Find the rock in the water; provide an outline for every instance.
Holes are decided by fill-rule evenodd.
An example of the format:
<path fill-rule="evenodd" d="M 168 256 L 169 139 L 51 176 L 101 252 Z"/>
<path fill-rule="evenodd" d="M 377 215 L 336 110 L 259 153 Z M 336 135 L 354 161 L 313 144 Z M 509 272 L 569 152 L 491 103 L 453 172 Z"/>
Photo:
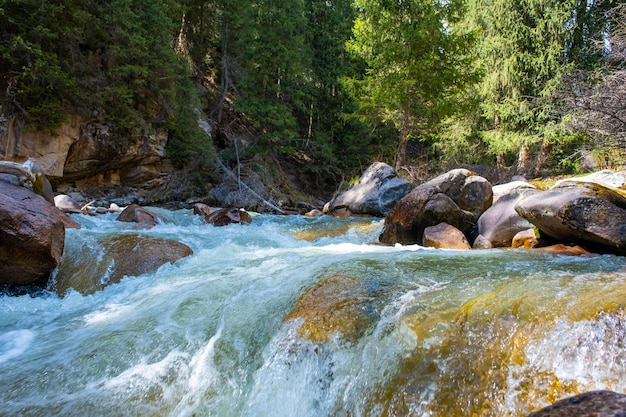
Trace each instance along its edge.
<path fill-rule="evenodd" d="M 536 235 L 534 228 L 529 228 L 531 229 L 524 230 L 517 233 L 513 238 L 511 245 L 512 248 L 524 248 L 529 249 L 537 247 L 539 243 L 539 240 Z"/>
<path fill-rule="evenodd" d="M 250 214 L 244 210 L 232 207 L 221 209 L 212 212 L 204 217 L 206 222 L 215 226 L 223 226 L 231 224 L 250 224 L 252 221 Z"/>
<path fill-rule="evenodd" d="M 528 197 L 517 203 L 515 209 L 523 217 L 538 228 L 540 232 L 564 243 L 575 243 L 595 252 L 609 252 L 621 255 L 626 255 L 626 197 L 617 190 L 589 182 L 568 182 Z"/>
<path fill-rule="evenodd" d="M 328 209 L 330 213 L 340 208 L 347 208 L 351 213 L 358 214 L 367 214 L 377 216 L 384 216 L 392 209 L 396 202 L 406 195 L 413 186 L 406 180 L 399 178 L 393 168 L 387 164 L 382 162 L 376 162 L 368 167 L 363 173 L 359 181 L 355 184 L 347 191 L 341 194 L 331 201 Z"/>
<path fill-rule="evenodd" d="M 622 417 L 626 416 L 626 395 L 610 391 L 591 391 L 571 397 L 563 399 L 538 411 L 529 414 L 528 417 Z"/>
<path fill-rule="evenodd" d="M 157 215 L 146 209 L 136 204 L 131 204 L 122 211 L 117 218 L 118 221 L 127 222 L 134 222 L 149 226 L 153 226 L 161 222 Z"/>
<path fill-rule="evenodd" d="M 57 208 L 62 211 L 66 213 L 82 213 L 81 207 L 82 207 L 79 203 L 73 200 L 70 196 L 63 194 L 61 194 L 54 197 L 54 203 Z"/>
<path fill-rule="evenodd" d="M 467 250 L 471 248 L 467 239 L 463 233 L 455 227 L 445 223 L 441 223 L 437 225 L 428 227 L 424 229 L 423 244 L 424 246 L 444 249 L 456 249 Z"/>
<path fill-rule="evenodd" d="M 490 247 L 511 247 L 513 238 L 516 234 L 521 231 L 534 228 L 532 224 L 517 213 L 515 209 L 516 204 L 528 196 L 540 192 L 536 189 L 518 188 L 503 196 L 480 216 L 477 223 L 479 236 L 483 239 L 477 239 L 479 244 L 483 244 L 483 240 L 490 242 Z M 474 247 L 478 247 L 476 242 L 474 242 Z"/>
<path fill-rule="evenodd" d="M 385 218 L 385 225 L 379 240 L 383 243 L 391 244 L 398 243 L 405 244 L 422 243 L 423 232 L 425 228 L 443 222 L 447 223 L 459 229 L 466 235 L 471 233 L 480 215 L 491 205 L 492 197 L 491 186 L 486 180 L 465 169 L 457 169 L 442 175 L 417 187 L 399 201 L 393 209 Z"/>
<path fill-rule="evenodd" d="M 90 245 L 80 248 L 80 256 L 69 256 L 62 259 L 56 279 L 56 289 L 62 296 L 70 287 L 83 294 L 90 294 L 107 286 L 118 282 L 125 276 L 138 276 L 146 273 L 153 272 L 166 263 L 173 263 L 192 254 L 193 250 L 183 243 L 173 240 L 134 235 L 123 235 L 117 237 L 105 239 L 94 245 Z"/>
<path fill-rule="evenodd" d="M 62 216 L 66 216 L 44 198 L 27 189 L 0 181 L 0 266 L 0 284 L 11 285 L 45 285 L 51 273 L 57 265 L 63 252 L 65 235 L 65 229 Z"/>
<path fill-rule="evenodd" d="M 355 341 L 370 327 L 376 317 L 372 313 L 371 303 L 373 298 L 368 294 L 367 287 L 362 280 L 354 276 L 349 276 L 337 273 L 324 278 L 317 284 L 303 293 L 285 320 L 303 320 L 298 330 L 298 335 L 314 342 L 326 342 L 336 337 L 342 341 Z"/>
<path fill-rule="evenodd" d="M 556 245 L 544 246 L 546 247 L 535 248 L 534 250 L 552 254 L 554 255 L 573 256 L 592 255 L 590 252 L 577 245 L 572 246 L 561 244 L 554 244 Z"/>

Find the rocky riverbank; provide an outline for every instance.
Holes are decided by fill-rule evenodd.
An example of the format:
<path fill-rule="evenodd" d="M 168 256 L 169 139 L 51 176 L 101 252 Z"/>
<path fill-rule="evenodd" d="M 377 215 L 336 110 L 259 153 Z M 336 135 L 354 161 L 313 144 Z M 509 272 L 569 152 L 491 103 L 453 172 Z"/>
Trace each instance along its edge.
<path fill-rule="evenodd" d="M 326 204 L 323 210 L 310 210 L 307 215 L 356 216 L 372 216 L 385 217 L 384 228 L 379 239 L 380 244 L 416 244 L 438 248 L 458 249 L 506 247 L 536 249 L 566 254 L 612 253 L 626 257 L 626 172 L 602 171 L 589 176 L 561 181 L 546 190 L 540 190 L 528 182 L 519 181 L 493 186 L 484 178 L 467 169 L 456 169 L 416 186 L 399 177 L 389 165 L 378 162 L 369 167 L 352 187 Z M 45 198 L 19 185 L 20 178 L 6 173 L 0 182 L 0 192 L 3 196 L 0 214 L 4 219 L 0 236 L 1 255 L 6 267 L 0 277 L 2 285 L 44 285 L 55 269 L 63 252 L 65 228 L 78 226 L 62 212 L 92 214 L 123 210 L 114 203 L 97 202 L 79 203 L 69 195 L 55 196 L 56 208 Z M 238 207 L 215 208 L 202 203 L 195 203 L 193 211 L 208 223 L 218 226 L 234 223 L 251 223 L 251 217 Z M 160 222 L 157 215 L 138 205 L 130 203 L 117 220 L 135 222 L 149 228 Z M 174 262 L 177 258 L 162 257 L 162 262 L 148 262 L 145 268 L 133 268 L 132 276 L 156 269 L 165 262 Z M 312 208 L 304 204 L 296 214 Z M 157 247 L 162 247 L 164 242 L 157 242 Z"/>

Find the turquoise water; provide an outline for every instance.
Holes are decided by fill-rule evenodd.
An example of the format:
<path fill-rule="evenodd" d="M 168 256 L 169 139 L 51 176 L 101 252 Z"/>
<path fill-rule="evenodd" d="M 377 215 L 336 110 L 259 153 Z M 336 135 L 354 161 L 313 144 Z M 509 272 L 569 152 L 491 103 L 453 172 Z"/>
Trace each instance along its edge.
<path fill-rule="evenodd" d="M 138 229 L 131 224 L 116 222 L 113 214 L 98 217 L 76 216 L 83 229 L 67 231 L 65 254 L 54 284 L 61 294 L 0 298 L 0 416 L 408 416 L 522 416 L 565 395 L 603 387 L 626 393 L 626 319 L 623 308 L 626 296 L 626 258 L 607 255 L 586 258 L 556 256 L 517 250 L 444 251 L 411 246 L 373 245 L 383 225 L 380 219 L 342 219 L 254 215 L 252 225 L 217 227 L 202 224 L 188 209 L 172 212 L 155 209 L 165 221 L 150 230 Z M 148 274 L 128 278 L 97 291 L 67 287 L 76 269 L 103 285 L 107 277 L 91 275 L 102 256 L 101 239 L 125 233 L 179 240 L 192 248 L 195 254 Z"/>

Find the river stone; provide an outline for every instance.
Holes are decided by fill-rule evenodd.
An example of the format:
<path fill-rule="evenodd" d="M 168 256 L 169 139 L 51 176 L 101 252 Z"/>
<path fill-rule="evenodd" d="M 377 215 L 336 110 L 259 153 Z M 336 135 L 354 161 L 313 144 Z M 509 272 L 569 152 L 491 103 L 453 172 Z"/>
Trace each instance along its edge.
<path fill-rule="evenodd" d="M 74 200 L 70 196 L 63 194 L 61 194 L 54 197 L 54 203 L 57 208 L 62 211 L 66 213 L 82 213 L 82 207 L 79 203 Z"/>
<path fill-rule="evenodd" d="M 577 245 L 553 244 L 555 245 L 546 246 L 533 249 L 536 251 L 548 253 L 555 255 L 572 256 L 592 255 L 590 252 L 581 247 Z"/>
<path fill-rule="evenodd" d="M 215 226 L 223 226 L 231 224 L 250 224 L 252 221 L 250 214 L 244 210 L 232 207 L 228 207 L 230 208 L 225 208 L 216 210 L 205 216 L 206 223 L 211 224 Z"/>
<path fill-rule="evenodd" d="M 371 309 L 372 295 L 368 294 L 367 287 L 361 278 L 338 273 L 322 278 L 316 285 L 306 290 L 299 298 L 294 307 L 284 321 L 297 320 L 302 321 L 297 332 L 299 336 L 315 342 L 327 342 L 336 338 L 340 341 L 354 342 L 372 325 L 375 317 L 370 313 Z"/>
<path fill-rule="evenodd" d="M 561 242 L 578 244 L 594 252 L 609 252 L 621 255 L 626 255 L 626 196 L 602 185 L 588 182 L 569 182 L 546 191 L 529 196 L 517 203 L 515 210 L 523 217 L 538 228 L 540 232 Z"/>
<path fill-rule="evenodd" d="M 455 227 L 445 223 L 439 223 L 439 224 L 425 228 L 423 238 L 423 245 L 427 247 L 431 247 L 443 249 L 454 249 L 467 250 L 471 248 L 467 239 L 463 233 Z"/>
<path fill-rule="evenodd" d="M 517 213 L 515 209 L 516 204 L 528 196 L 540 192 L 539 190 L 526 188 L 517 188 L 502 196 L 488 209 L 479 218 L 477 224 L 479 237 L 474 243 L 474 248 L 495 247 L 510 247 L 514 237 L 518 232 L 533 228 L 532 224 Z M 488 241 L 491 245 L 485 246 L 484 241 Z"/>
<path fill-rule="evenodd" d="M 124 276 L 137 276 L 155 271 L 165 263 L 173 263 L 183 258 L 193 254 L 192 249 L 180 242 L 174 240 L 135 235 L 124 235 L 116 237 L 100 239 L 96 245 L 81 248 L 81 256 L 71 259 L 64 257 L 59 266 L 54 289 L 62 295 L 70 288 L 84 294 L 90 294 L 111 284 L 118 283 Z"/>
<path fill-rule="evenodd" d="M 134 222 L 151 227 L 161 222 L 157 215 L 146 209 L 136 204 L 131 204 L 122 211 L 117 218 L 117 221 L 128 222 Z"/>
<path fill-rule="evenodd" d="M 610 391 L 591 391 L 567 398 L 561 400 L 538 411 L 528 414 L 528 417 L 621 417 L 626 416 L 626 395 Z"/>
<path fill-rule="evenodd" d="M 524 230 L 517 233 L 513 238 L 511 245 L 512 248 L 522 248 L 529 249 L 537 247 L 539 245 L 539 241 L 536 235 L 534 228 Z"/>
<path fill-rule="evenodd" d="M 398 202 L 390 213 L 386 216 L 383 231 L 379 239 L 382 243 L 393 244 L 397 243 L 406 244 L 422 243 L 423 232 L 425 228 L 443 222 L 447 223 L 459 229 L 467 236 L 472 232 L 480 215 L 491 205 L 492 197 L 491 187 L 485 179 L 477 178 L 473 172 L 465 169 L 457 169 L 441 175 L 415 188 Z"/>
<path fill-rule="evenodd" d="M 382 162 L 375 162 L 364 171 L 359 181 L 355 184 L 347 191 L 341 194 L 331 201 L 328 208 L 329 212 L 331 213 L 340 208 L 347 208 L 351 213 L 358 214 L 365 214 L 377 216 L 384 216 L 392 209 L 396 202 L 406 195 L 412 187 L 409 181 L 399 178 L 393 168 L 387 164 Z"/>
<path fill-rule="evenodd" d="M 27 189 L 0 180 L 0 266 L 0 284 L 7 285 L 45 285 L 52 272 L 58 264 L 64 249 L 65 230 L 63 219 L 65 215 L 44 198 Z"/>

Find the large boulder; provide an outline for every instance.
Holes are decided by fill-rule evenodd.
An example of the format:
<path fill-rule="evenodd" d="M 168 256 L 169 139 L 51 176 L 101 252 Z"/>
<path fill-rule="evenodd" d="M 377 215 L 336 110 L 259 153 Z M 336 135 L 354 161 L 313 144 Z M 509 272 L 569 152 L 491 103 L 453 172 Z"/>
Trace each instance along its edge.
<path fill-rule="evenodd" d="M 421 244 L 424 230 L 427 226 L 433 226 L 442 222 L 449 224 L 459 229 L 467 236 L 471 234 L 480 215 L 492 204 L 492 191 L 490 183 L 485 179 L 466 169 L 457 169 L 441 175 L 417 187 L 399 201 L 385 218 L 384 228 L 380 238 L 381 243 Z"/>
<path fill-rule="evenodd" d="M 9 285 L 45 285 L 51 273 L 57 266 L 63 252 L 65 235 L 65 229 L 62 216 L 66 216 L 44 198 L 27 189 L 0 180 L 0 266 L 0 284 Z"/>
<path fill-rule="evenodd" d="M 528 196 L 542 192 L 533 188 L 525 188 L 523 187 L 514 189 L 507 194 L 500 196 L 496 202 L 480 216 L 477 223 L 479 236 L 474 243 L 474 247 L 511 247 L 513 238 L 517 233 L 528 229 L 532 229 L 533 225 L 527 220 L 518 214 L 515 208 L 516 204 Z M 485 246 L 485 241 L 490 242 Z"/>
<path fill-rule="evenodd" d="M 575 243 L 591 251 L 615 253 L 621 255 L 626 255 L 626 193 L 621 190 L 590 182 L 568 181 L 560 184 L 546 191 L 529 196 L 516 204 L 515 209 L 523 217 L 538 228 L 541 233 L 565 243 Z"/>
<path fill-rule="evenodd" d="M 357 214 L 365 214 L 377 216 L 385 216 L 392 209 L 395 204 L 411 190 L 412 186 L 409 181 L 399 178 L 393 168 L 387 164 L 382 162 L 375 162 L 364 171 L 359 181 L 348 190 L 335 198 L 329 203 L 328 210 L 331 213 L 339 209 L 346 208 L 352 213 Z"/>
<path fill-rule="evenodd" d="M 83 294 L 90 294 L 111 284 L 118 283 L 124 276 L 137 276 L 155 271 L 165 263 L 173 263 L 192 254 L 193 250 L 186 245 L 174 240 L 135 235 L 134 234 L 100 239 L 93 245 L 86 245 L 75 249 L 61 260 L 54 289 L 63 295 L 70 287 Z"/>

